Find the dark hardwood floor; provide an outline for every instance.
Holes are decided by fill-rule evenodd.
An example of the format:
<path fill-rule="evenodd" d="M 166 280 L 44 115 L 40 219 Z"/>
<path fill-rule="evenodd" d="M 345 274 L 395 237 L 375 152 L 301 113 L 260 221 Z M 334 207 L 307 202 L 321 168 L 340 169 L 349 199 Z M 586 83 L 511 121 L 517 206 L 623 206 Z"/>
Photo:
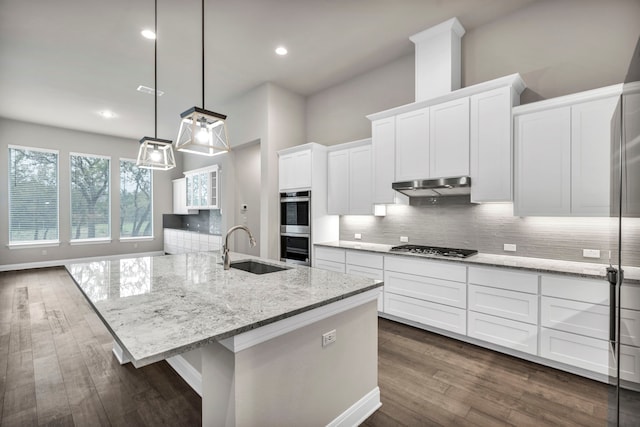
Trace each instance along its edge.
<path fill-rule="evenodd" d="M 201 424 L 201 399 L 164 361 L 137 370 L 130 364 L 120 366 L 111 353 L 112 338 L 62 267 L 0 273 L 0 418 L 2 426 L 68 425 L 85 426 L 197 426 Z M 460 426 L 470 425 L 493 426 L 505 425 L 526 426 L 558 425 L 603 426 L 607 421 L 608 386 L 600 383 L 524 361 L 386 320 L 379 319 L 379 381 L 383 406 L 364 422 L 363 426 L 412 426 L 427 425 Z M 631 412 L 638 401 L 631 397 Z"/>

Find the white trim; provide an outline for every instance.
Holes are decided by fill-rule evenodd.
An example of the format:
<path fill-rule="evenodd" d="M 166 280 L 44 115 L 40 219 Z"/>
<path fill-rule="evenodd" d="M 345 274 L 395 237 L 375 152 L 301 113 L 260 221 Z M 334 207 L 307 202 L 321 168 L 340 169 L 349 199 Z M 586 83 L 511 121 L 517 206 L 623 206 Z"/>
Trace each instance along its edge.
<path fill-rule="evenodd" d="M 49 153 L 54 153 L 59 155 L 59 150 L 55 149 L 47 149 L 43 148 L 33 147 L 18 145 L 9 144 L 7 147 L 11 149 L 17 149 L 31 151 L 35 151 Z"/>
<path fill-rule="evenodd" d="M 93 154 L 87 153 L 73 152 L 69 152 L 69 157 L 73 156 L 88 157 L 107 159 L 111 162 L 112 156 L 108 155 Z"/>
<path fill-rule="evenodd" d="M 623 93 L 623 88 L 624 84 L 613 85 L 571 94 L 531 103 L 513 107 L 512 112 L 513 116 L 530 113 L 551 108 L 556 108 L 564 106 L 572 105 L 583 102 L 593 101 L 604 98 L 619 96 Z"/>
<path fill-rule="evenodd" d="M 120 237 L 119 240 L 121 242 L 131 242 L 146 241 L 150 241 L 154 240 L 154 236 L 136 236 L 134 237 Z"/>
<path fill-rule="evenodd" d="M 317 150 L 320 152 L 325 152 L 328 147 L 314 142 L 309 142 L 311 143 L 307 143 L 286 148 L 278 151 L 277 154 L 279 156 L 285 155 L 293 153 L 308 150 L 312 150 L 312 152 Z"/>
<path fill-rule="evenodd" d="M 102 256 L 81 258 L 45 261 L 15 264 L 10 264 L 0 265 L 0 271 L 9 271 L 39 268 L 65 266 L 66 264 L 77 263 L 82 263 L 96 261 L 113 260 L 138 257 L 151 256 L 160 256 L 164 255 L 164 251 L 154 251 L 152 252 L 121 254 L 118 255 Z"/>
<path fill-rule="evenodd" d="M 350 310 L 356 307 L 377 299 L 382 288 L 380 287 L 345 298 L 324 306 L 319 307 L 267 325 L 219 341 L 224 347 L 235 353 L 259 344 L 311 324 L 345 311 Z"/>
<path fill-rule="evenodd" d="M 184 176 L 188 176 L 206 172 L 216 171 L 220 171 L 220 167 L 217 163 L 213 165 L 204 167 L 187 171 L 183 172 Z"/>
<path fill-rule="evenodd" d="M 327 148 L 327 152 L 338 151 L 346 149 L 355 148 L 357 147 L 371 145 L 373 139 L 369 138 L 365 138 L 367 139 L 363 139 L 344 143 L 333 145 Z"/>
<path fill-rule="evenodd" d="M 112 243 L 112 239 L 110 237 L 108 238 L 103 238 L 81 239 L 73 239 L 69 241 L 69 244 L 73 246 L 74 245 L 84 245 L 97 244 Z"/>
<path fill-rule="evenodd" d="M 379 387 L 376 387 L 365 395 L 358 401 L 337 417 L 326 426 L 331 427 L 348 427 L 360 425 L 363 422 L 380 407 L 382 406 L 380 399 L 380 392 Z"/>
<path fill-rule="evenodd" d="M 58 240 L 55 241 L 51 240 L 42 241 L 34 241 L 16 242 L 10 243 L 6 245 L 10 250 L 23 249 L 41 248 L 46 247 L 58 247 L 62 243 Z"/>
<path fill-rule="evenodd" d="M 176 355 L 166 359 L 167 363 L 180 375 L 195 392 L 202 397 L 202 374 L 194 368 L 185 358 L 180 355 Z"/>
<path fill-rule="evenodd" d="M 112 347 L 112 351 L 114 355 L 120 364 L 121 366 L 130 362 L 130 360 L 128 356 L 118 344 L 115 340 Z"/>

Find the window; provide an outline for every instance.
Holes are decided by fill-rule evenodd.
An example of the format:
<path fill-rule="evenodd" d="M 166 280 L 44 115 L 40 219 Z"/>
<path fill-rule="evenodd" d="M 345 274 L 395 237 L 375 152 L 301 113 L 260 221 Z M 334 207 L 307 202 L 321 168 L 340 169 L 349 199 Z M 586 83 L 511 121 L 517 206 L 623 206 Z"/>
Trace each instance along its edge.
<path fill-rule="evenodd" d="M 110 158 L 92 155 L 70 154 L 71 205 L 71 241 L 77 240 L 110 239 Z"/>
<path fill-rule="evenodd" d="M 153 235 L 152 210 L 152 174 L 150 169 L 140 168 L 136 166 L 136 162 L 131 160 L 120 160 L 120 238 L 149 237 Z"/>
<path fill-rule="evenodd" d="M 9 146 L 9 180 L 9 243 L 18 245 L 28 243 L 57 243 L 59 239 L 58 208 L 58 152 L 54 151 L 14 146 Z"/>

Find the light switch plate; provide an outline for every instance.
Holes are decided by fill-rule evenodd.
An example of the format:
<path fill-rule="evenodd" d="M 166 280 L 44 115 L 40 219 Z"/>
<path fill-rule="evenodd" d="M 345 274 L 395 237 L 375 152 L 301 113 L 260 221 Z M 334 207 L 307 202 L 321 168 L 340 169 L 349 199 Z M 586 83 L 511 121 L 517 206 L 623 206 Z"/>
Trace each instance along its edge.
<path fill-rule="evenodd" d="M 362 238 L 362 237 L 361 233 L 355 233 L 354 235 L 354 239 L 357 240 L 361 240 Z"/>
<path fill-rule="evenodd" d="M 505 251 L 512 252 L 516 252 L 516 244 L 504 244 L 503 246 L 503 250 Z"/>
<path fill-rule="evenodd" d="M 403 243 L 408 243 L 409 241 L 409 240 L 408 236 L 400 236 L 400 242 Z"/>
<path fill-rule="evenodd" d="M 600 258 L 600 250 L 592 249 L 583 249 L 583 257 L 588 258 Z"/>

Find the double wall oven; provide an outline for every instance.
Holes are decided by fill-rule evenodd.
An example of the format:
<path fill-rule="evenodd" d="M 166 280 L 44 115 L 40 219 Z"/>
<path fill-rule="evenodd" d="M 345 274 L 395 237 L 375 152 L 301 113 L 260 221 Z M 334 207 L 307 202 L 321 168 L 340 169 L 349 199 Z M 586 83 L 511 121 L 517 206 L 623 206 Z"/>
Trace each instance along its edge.
<path fill-rule="evenodd" d="M 300 191 L 298 192 L 290 192 L 280 193 L 280 235 L 281 261 L 305 265 L 310 265 L 311 219 L 311 191 Z"/>

